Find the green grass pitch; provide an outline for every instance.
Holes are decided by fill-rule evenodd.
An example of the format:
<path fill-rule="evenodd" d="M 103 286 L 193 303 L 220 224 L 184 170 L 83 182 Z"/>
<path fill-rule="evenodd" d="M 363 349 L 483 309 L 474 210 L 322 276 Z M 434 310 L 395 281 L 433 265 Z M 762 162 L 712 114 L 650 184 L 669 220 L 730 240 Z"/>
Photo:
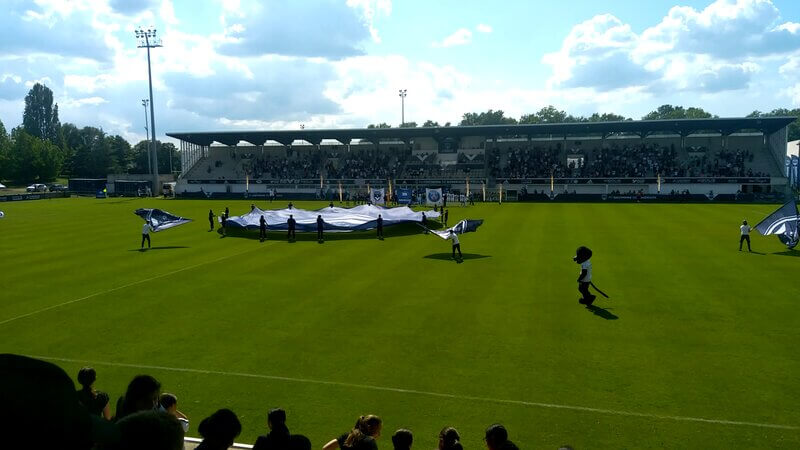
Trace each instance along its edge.
<path fill-rule="evenodd" d="M 482 431 L 492 422 L 503 422 L 521 448 L 664 448 L 800 448 L 800 282 L 800 252 L 788 252 L 775 237 L 753 236 L 754 253 L 738 252 L 738 226 L 743 218 L 755 224 L 776 205 L 562 204 L 497 204 L 450 208 L 450 223 L 465 218 L 486 219 L 479 231 L 462 236 L 463 264 L 449 260 L 450 243 L 408 228 L 387 228 L 385 241 L 375 240 L 372 232 L 340 236 L 318 245 L 313 236 L 289 245 L 278 233 L 262 244 L 251 236 L 222 238 L 208 231 L 207 212 L 230 206 L 232 216 L 246 212 L 251 201 L 189 201 L 80 198 L 0 204 L 7 216 L 0 220 L 0 351 L 50 358 L 74 377 L 84 364 L 98 370 L 97 389 L 108 391 L 114 402 L 134 375 L 145 372 L 158 378 L 192 420 L 189 436 L 196 436 L 200 420 L 218 408 L 231 407 L 245 426 L 238 442 L 252 443 L 264 430 L 268 408 L 285 407 L 291 431 L 309 435 L 315 448 L 350 428 L 359 414 L 374 413 L 385 418 L 380 448 L 391 448 L 390 434 L 402 426 L 414 431 L 415 448 L 435 448 L 438 430 L 448 424 L 460 429 L 466 449 L 483 448 Z M 592 312 L 577 304 L 577 265 L 570 259 L 579 244 L 593 248 L 594 281 L 612 297 L 596 301 L 604 309 Z M 152 235 L 154 250 L 138 252 L 142 220 L 132 213 L 137 207 L 156 207 L 196 220 L 192 223 Z M 323 202 L 296 202 L 299 208 L 319 208 Z"/>

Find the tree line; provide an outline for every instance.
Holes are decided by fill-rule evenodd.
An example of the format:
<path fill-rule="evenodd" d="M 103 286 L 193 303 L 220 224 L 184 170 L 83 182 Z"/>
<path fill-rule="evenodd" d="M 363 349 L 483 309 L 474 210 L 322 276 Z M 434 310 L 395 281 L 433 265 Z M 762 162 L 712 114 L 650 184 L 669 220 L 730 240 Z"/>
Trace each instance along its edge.
<path fill-rule="evenodd" d="M 503 110 L 490 110 L 483 112 L 470 112 L 463 114 L 462 119 L 456 126 L 502 125 L 511 124 L 577 123 L 586 122 L 628 121 L 634 119 L 612 113 L 594 113 L 589 116 L 575 116 L 553 106 L 549 105 L 534 113 L 524 114 L 518 119 L 506 116 Z M 709 118 L 715 118 L 720 117 L 707 112 L 702 108 L 677 106 L 665 104 L 643 116 L 642 120 L 690 119 Z M 788 116 L 800 117 L 800 108 L 792 109 L 779 108 L 768 112 L 754 111 L 746 117 L 765 117 Z M 788 139 L 791 141 L 800 139 L 800 121 L 796 120 L 788 126 Z M 431 120 L 427 120 L 420 127 L 448 127 L 452 124 L 448 121 L 443 125 Z M 386 122 L 377 124 L 370 124 L 367 128 L 392 128 Z M 418 127 L 416 122 L 411 121 L 400 125 L 401 128 Z"/>
<path fill-rule="evenodd" d="M 108 134 L 100 128 L 88 126 L 80 128 L 70 123 L 60 124 L 58 105 L 53 103 L 53 92 L 43 84 L 36 83 L 26 95 L 22 124 L 8 132 L 0 120 L 0 179 L 18 183 L 49 182 L 60 176 L 79 178 L 104 178 L 110 173 L 144 174 L 149 173 L 149 141 L 143 140 L 133 146 L 121 136 Z M 170 173 L 170 153 L 173 158 L 173 170 L 180 171 L 180 156 L 173 144 L 156 141 L 160 173 Z"/>

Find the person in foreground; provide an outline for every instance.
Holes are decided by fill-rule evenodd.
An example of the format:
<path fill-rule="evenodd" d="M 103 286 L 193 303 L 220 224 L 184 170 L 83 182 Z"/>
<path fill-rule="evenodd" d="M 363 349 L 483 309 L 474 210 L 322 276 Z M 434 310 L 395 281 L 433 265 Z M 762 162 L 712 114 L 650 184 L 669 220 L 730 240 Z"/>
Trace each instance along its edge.
<path fill-rule="evenodd" d="M 412 446 L 413 440 L 413 436 L 411 431 L 407 429 L 398 429 L 392 437 L 392 441 L 394 450 L 410 450 Z"/>
<path fill-rule="evenodd" d="M 451 229 L 448 234 L 448 238 L 452 243 L 452 254 L 451 258 L 455 260 L 455 254 L 458 250 L 458 258 L 460 261 L 463 257 L 460 246 L 460 242 L 457 234 Z"/>
<path fill-rule="evenodd" d="M 108 394 L 97 390 L 93 387 L 96 380 L 96 371 L 90 367 L 84 367 L 79 370 L 77 378 L 83 389 L 77 391 L 79 402 L 87 409 L 89 413 L 96 416 L 100 416 L 107 420 L 111 419 L 110 403 Z"/>
<path fill-rule="evenodd" d="M 592 255 L 592 252 L 588 247 L 582 246 L 577 249 L 576 254 L 573 258 L 574 261 L 581 266 L 581 272 L 577 280 L 579 285 L 578 289 L 582 296 L 579 300 L 579 303 L 586 305 L 591 305 L 596 298 L 596 297 L 589 292 L 589 288 L 592 277 L 592 266 L 590 259 Z"/>
<path fill-rule="evenodd" d="M 739 251 L 742 251 L 742 246 L 744 241 L 747 241 L 748 252 L 752 252 L 751 248 L 750 233 L 752 229 L 748 224 L 747 220 L 743 220 L 742 224 L 740 227 L 740 234 Z"/>
<path fill-rule="evenodd" d="M 207 418 L 203 419 L 199 425 L 198 430 L 203 440 L 196 448 L 196 450 L 226 450 L 233 444 L 236 437 L 240 434 L 242 429 L 241 424 L 234 412 L 228 409 L 220 409 Z"/>
<path fill-rule="evenodd" d="M 253 450 L 281 450 L 289 448 L 291 435 L 288 428 L 285 423 L 286 421 L 286 414 L 284 409 L 276 408 L 269 411 L 267 417 L 267 424 L 270 431 L 267 435 L 263 435 L 258 437 L 254 445 Z"/>
<path fill-rule="evenodd" d="M 488 450 L 518 450 L 518 447 L 513 442 L 508 439 L 508 433 L 504 426 L 500 424 L 493 424 L 488 427 L 485 432 L 485 440 Z"/>
<path fill-rule="evenodd" d="M 348 449 L 371 450 L 377 450 L 376 440 L 381 436 L 382 422 L 379 416 L 371 415 L 366 416 L 360 416 L 351 431 L 342 435 L 338 438 L 330 441 L 323 448 L 323 450 Z"/>
<path fill-rule="evenodd" d="M 463 446 L 460 442 L 460 435 L 456 429 L 449 426 L 442 429 L 439 434 L 438 450 L 463 450 Z"/>

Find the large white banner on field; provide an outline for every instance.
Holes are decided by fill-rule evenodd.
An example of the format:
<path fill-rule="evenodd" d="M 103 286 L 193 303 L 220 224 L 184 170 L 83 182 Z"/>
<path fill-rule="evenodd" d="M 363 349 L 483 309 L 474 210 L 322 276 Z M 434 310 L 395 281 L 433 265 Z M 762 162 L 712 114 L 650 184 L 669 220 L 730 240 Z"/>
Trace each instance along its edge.
<path fill-rule="evenodd" d="M 442 188 L 432 189 L 426 188 L 426 205 L 431 206 L 437 205 L 441 206 L 443 203 Z"/>
<path fill-rule="evenodd" d="M 385 204 L 384 199 L 385 192 L 384 188 L 376 189 L 378 188 L 370 188 L 370 199 L 373 204 L 377 205 L 381 205 Z"/>

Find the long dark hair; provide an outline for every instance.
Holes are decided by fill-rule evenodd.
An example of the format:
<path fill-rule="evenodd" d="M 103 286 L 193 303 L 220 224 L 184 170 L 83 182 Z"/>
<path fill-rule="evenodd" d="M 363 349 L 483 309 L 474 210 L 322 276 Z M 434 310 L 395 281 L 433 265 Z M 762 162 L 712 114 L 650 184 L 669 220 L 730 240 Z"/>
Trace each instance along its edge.
<path fill-rule="evenodd" d="M 94 390 L 92 389 L 92 385 L 96 380 L 96 372 L 94 368 L 88 367 L 84 367 L 79 370 L 77 378 L 78 382 L 82 385 L 82 391 L 90 392 L 94 394 Z"/>
<path fill-rule="evenodd" d="M 442 429 L 439 434 L 439 438 L 442 443 L 442 450 L 464 450 L 460 442 L 460 436 L 458 432 L 455 428 L 449 426 Z"/>
<path fill-rule="evenodd" d="M 269 433 L 270 438 L 277 447 L 278 448 L 284 448 L 288 446 L 290 438 L 290 433 L 288 428 L 285 423 L 286 419 L 286 414 L 284 410 L 280 408 L 270 409 L 267 416 L 271 429 Z"/>
<path fill-rule="evenodd" d="M 354 427 L 348 435 L 344 443 L 344 447 L 353 447 L 358 443 L 368 437 L 372 437 L 379 431 L 382 424 L 382 421 L 380 417 L 375 415 L 368 415 L 364 416 L 360 416 L 357 421 Z"/>

